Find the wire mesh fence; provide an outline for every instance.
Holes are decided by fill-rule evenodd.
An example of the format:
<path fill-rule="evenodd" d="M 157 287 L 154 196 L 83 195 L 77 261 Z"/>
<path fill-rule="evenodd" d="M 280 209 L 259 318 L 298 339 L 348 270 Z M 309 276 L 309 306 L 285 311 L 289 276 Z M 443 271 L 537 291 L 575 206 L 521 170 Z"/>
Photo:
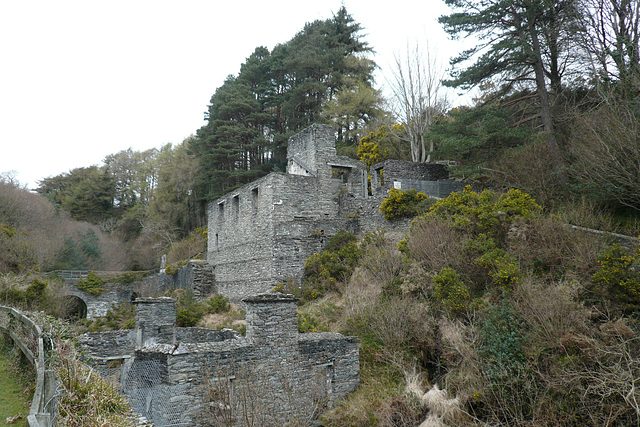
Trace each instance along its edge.
<path fill-rule="evenodd" d="M 134 413 L 138 414 L 153 423 L 157 427 L 186 426 L 192 424 L 189 412 L 189 407 L 185 384 L 170 385 L 163 382 L 161 375 L 162 369 L 160 360 L 135 361 L 135 363 L 130 359 L 118 359 L 99 364 L 95 368 L 107 381 L 118 387 L 127 398 Z"/>

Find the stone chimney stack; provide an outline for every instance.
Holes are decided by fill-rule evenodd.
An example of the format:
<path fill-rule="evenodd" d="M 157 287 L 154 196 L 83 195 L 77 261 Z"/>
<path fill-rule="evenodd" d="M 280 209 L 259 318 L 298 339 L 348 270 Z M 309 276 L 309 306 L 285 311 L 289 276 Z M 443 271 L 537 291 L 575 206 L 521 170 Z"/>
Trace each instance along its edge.
<path fill-rule="evenodd" d="M 145 346 L 155 344 L 175 344 L 175 335 L 176 313 L 175 302 L 172 298 L 166 297 L 158 298 L 138 298 L 134 300 L 135 308 L 136 349 L 140 349 Z"/>
<path fill-rule="evenodd" d="M 247 324 L 246 337 L 249 342 L 255 345 L 275 347 L 291 346 L 296 345 L 298 338 L 297 313 L 297 299 L 292 295 L 277 293 L 267 293 L 246 298 L 242 300 L 246 305 L 246 320 Z"/>

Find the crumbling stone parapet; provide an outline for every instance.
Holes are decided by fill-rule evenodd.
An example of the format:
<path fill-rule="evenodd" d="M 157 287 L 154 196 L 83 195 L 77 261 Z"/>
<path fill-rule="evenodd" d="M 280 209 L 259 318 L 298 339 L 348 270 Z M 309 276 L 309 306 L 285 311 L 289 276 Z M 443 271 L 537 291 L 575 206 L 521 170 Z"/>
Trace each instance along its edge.
<path fill-rule="evenodd" d="M 135 313 L 136 349 L 140 349 L 146 346 L 156 344 L 175 344 L 176 312 L 175 301 L 170 297 L 148 298 L 138 298 L 133 301 L 136 308 Z"/>

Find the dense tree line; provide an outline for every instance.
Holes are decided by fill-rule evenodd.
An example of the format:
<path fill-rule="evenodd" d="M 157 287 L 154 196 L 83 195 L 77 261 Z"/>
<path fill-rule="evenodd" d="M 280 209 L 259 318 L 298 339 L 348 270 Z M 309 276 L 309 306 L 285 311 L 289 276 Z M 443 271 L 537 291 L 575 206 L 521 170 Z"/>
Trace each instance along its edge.
<path fill-rule="evenodd" d="M 526 189 L 545 203 L 557 204 L 572 197 L 584 197 L 613 208 L 628 207 L 639 210 L 637 162 L 638 96 L 640 92 L 640 71 L 638 65 L 639 39 L 639 2 L 631 0 L 572 0 L 550 1 L 511 0 L 507 1 L 446 0 L 453 12 L 439 19 L 452 38 L 474 36 L 479 40 L 476 46 L 451 59 L 452 71 L 445 85 L 466 89 L 480 87 L 480 95 L 472 108 L 455 108 L 442 120 L 429 128 L 427 138 L 435 141 L 435 158 L 458 160 L 465 176 L 482 176 L 493 184 Z"/>
<path fill-rule="evenodd" d="M 513 0 L 446 0 L 453 13 L 439 18 L 444 28 L 454 38 L 470 35 L 478 38 L 477 46 L 451 59 L 451 75 L 443 81 L 428 50 L 416 48 L 395 61 L 394 99 L 385 100 L 374 87 L 372 49 L 361 36 L 361 27 L 343 7 L 329 19 L 307 23 L 292 39 L 271 49 L 258 46 L 240 67 L 238 75 L 230 75 L 212 96 L 206 115 L 206 124 L 182 144 L 141 151 L 126 150 L 107 156 L 102 165 L 83 167 L 41 181 L 37 191 L 77 220 L 92 222 L 133 247 L 164 249 L 204 224 L 204 207 L 206 202 L 270 172 L 285 168 L 286 142 L 291 135 L 314 122 L 332 123 L 336 128 L 340 153 L 364 158 L 370 164 L 391 157 L 421 161 L 453 160 L 459 165 L 451 170 L 459 177 L 499 187 L 518 187 L 531 193 L 548 207 L 580 196 L 606 207 L 640 209 L 640 177 L 637 172 L 638 102 L 640 87 L 638 2 L 630 0 L 573 0 L 551 1 Z M 480 88 L 474 106 L 449 109 L 439 84 L 465 89 Z"/>
<path fill-rule="evenodd" d="M 200 168 L 195 187 L 198 197 L 205 199 L 215 198 L 236 187 L 274 170 L 281 170 L 285 167 L 286 145 L 289 136 L 314 122 L 330 122 L 337 127 L 339 143 L 356 147 L 358 140 L 358 132 L 367 123 L 382 114 L 380 96 L 373 87 L 374 62 L 365 56 L 372 50 L 359 34 L 361 28 L 343 7 L 330 19 L 310 22 L 289 41 L 278 45 L 271 51 L 264 47 L 258 47 L 242 65 L 238 76 L 229 76 L 212 97 L 206 116 L 207 124 L 200 129 L 191 144 L 192 150 L 199 159 Z"/>

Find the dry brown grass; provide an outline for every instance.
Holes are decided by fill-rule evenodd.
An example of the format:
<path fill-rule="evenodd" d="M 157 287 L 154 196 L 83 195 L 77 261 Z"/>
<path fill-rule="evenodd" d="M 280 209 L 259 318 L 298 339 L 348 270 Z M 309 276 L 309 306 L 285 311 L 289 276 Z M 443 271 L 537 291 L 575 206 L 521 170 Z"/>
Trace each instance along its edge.
<path fill-rule="evenodd" d="M 228 328 L 238 330 L 242 329 L 242 325 L 246 326 L 246 322 L 244 319 L 244 313 L 236 304 L 231 304 L 231 308 L 228 312 L 222 313 L 206 314 L 198 322 L 197 326 L 212 329 L 217 329 Z"/>
<path fill-rule="evenodd" d="M 514 292 L 512 299 L 514 308 L 525 322 L 529 331 L 528 339 L 529 343 L 528 348 L 537 352 L 541 353 L 549 349 L 559 348 L 561 339 L 569 334 L 587 334 L 591 328 L 589 324 L 590 311 L 577 301 L 580 290 L 580 284 L 573 282 L 555 282 L 548 285 L 527 277 Z M 539 354 L 532 354 L 531 357 L 537 358 Z"/>
<path fill-rule="evenodd" d="M 421 218 L 413 223 L 410 232 L 410 237 L 407 242 L 407 246 L 411 258 L 421 263 L 428 269 L 439 269 L 445 266 L 450 266 L 454 268 L 459 264 L 460 252 L 461 234 L 452 229 L 447 222 L 440 219 L 433 219 Z"/>

